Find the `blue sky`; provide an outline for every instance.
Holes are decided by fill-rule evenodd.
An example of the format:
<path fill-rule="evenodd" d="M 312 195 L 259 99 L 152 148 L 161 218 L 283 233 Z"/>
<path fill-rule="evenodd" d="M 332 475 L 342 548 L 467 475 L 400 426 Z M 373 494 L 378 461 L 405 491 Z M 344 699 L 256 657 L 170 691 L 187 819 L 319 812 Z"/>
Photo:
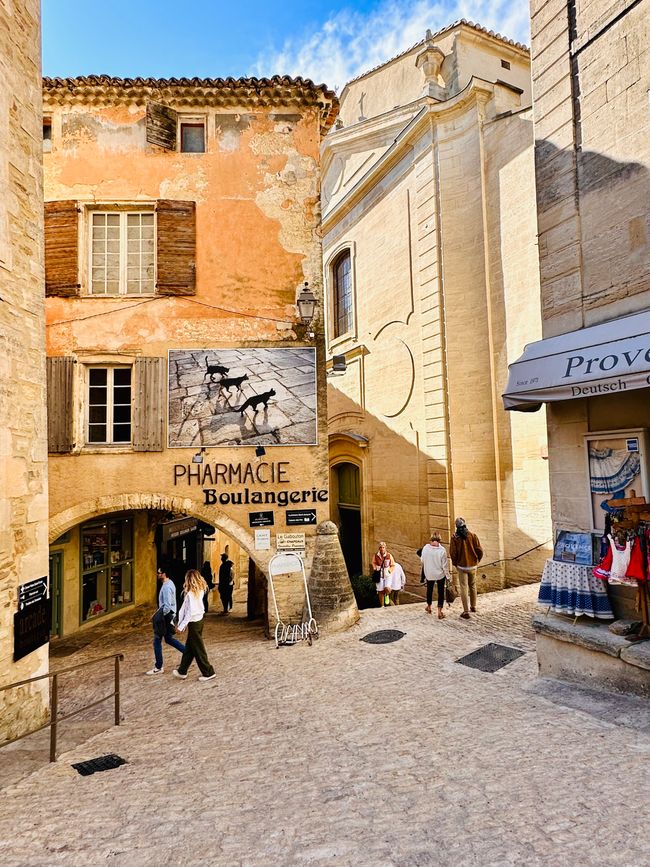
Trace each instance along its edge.
<path fill-rule="evenodd" d="M 93 4 L 70 0 L 42 0 L 43 54 L 43 74 L 49 76 L 70 76 L 102 73 L 126 77 L 142 75 L 157 77 L 187 76 L 212 77 L 283 74 L 302 75 L 340 89 L 348 79 L 384 61 L 423 38 L 428 26 L 434 31 L 463 16 L 522 42 L 528 42 L 528 0 L 315 0 L 283 0 L 279 2 L 198 0 L 185 4 L 168 0 L 113 0 L 105 4 Z"/>

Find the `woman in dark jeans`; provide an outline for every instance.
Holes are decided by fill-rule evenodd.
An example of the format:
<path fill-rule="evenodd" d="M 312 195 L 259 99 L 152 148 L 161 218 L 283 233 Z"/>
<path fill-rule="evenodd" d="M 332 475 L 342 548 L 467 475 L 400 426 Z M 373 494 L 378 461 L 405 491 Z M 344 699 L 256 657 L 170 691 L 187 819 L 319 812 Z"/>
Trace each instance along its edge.
<path fill-rule="evenodd" d="M 438 619 L 444 619 L 445 585 L 449 575 L 449 569 L 447 553 L 441 543 L 441 537 L 437 532 L 433 532 L 430 541 L 418 552 L 422 562 L 422 570 L 427 586 L 427 604 L 425 609 L 428 614 L 432 614 L 432 606 L 434 587 L 437 584 L 437 597 Z"/>

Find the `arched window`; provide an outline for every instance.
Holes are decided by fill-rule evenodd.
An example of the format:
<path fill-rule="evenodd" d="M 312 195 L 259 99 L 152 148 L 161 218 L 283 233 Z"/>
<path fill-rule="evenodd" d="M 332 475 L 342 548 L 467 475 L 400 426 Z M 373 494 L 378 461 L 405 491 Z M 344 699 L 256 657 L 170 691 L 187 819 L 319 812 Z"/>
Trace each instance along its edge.
<path fill-rule="evenodd" d="M 333 337 L 338 337 L 347 333 L 352 329 L 352 287 L 351 258 L 349 250 L 345 250 L 338 256 L 333 265 L 333 274 L 334 298 Z"/>

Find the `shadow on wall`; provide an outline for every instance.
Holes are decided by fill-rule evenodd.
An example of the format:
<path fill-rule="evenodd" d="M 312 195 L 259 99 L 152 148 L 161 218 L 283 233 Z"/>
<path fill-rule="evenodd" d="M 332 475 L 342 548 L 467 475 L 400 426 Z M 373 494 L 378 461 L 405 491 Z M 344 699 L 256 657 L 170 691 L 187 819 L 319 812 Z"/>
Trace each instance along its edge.
<path fill-rule="evenodd" d="M 364 572 L 370 574 L 372 557 L 380 540 L 385 540 L 396 561 L 402 565 L 407 575 L 407 589 L 419 595 L 423 592 L 420 583 L 420 562 L 416 552 L 435 529 L 441 533 L 445 547 L 450 541 L 449 527 L 453 517 L 453 508 L 439 484 L 445 477 L 445 469 L 421 448 L 414 432 L 411 439 L 400 434 L 328 383 L 328 401 L 332 415 L 329 425 L 330 439 L 350 431 L 368 438 L 367 448 L 349 456 L 359 461 L 361 476 L 362 537 Z M 485 543 L 484 569 L 479 569 L 479 587 L 481 591 L 501 589 L 516 584 L 538 582 L 548 552 L 542 549 L 524 557 L 527 580 L 510 580 L 507 564 L 486 565 L 502 557 L 495 546 L 485 541 L 498 534 L 489 516 L 465 514 L 468 524 Z M 510 534 L 509 549 L 521 554 L 547 540 L 534 538 L 516 527 Z M 337 503 L 331 499 L 331 519 L 340 527 Z"/>
<path fill-rule="evenodd" d="M 537 197 L 540 231 L 540 261 L 542 277 L 542 301 L 546 319 L 565 313 L 569 325 L 564 331 L 612 318 L 612 314 L 599 316 L 589 312 L 633 298 L 617 310 L 616 315 L 636 312 L 648 306 L 646 294 L 650 289 L 650 228 L 646 205 L 650 197 L 650 173 L 647 166 L 638 162 L 620 162 L 602 153 L 586 149 L 578 151 L 559 149 L 549 141 L 542 139 L 535 142 Z M 580 243 L 580 255 L 569 256 L 570 248 Z M 566 263 L 582 261 L 582 276 L 577 263 L 573 266 Z M 567 204 L 572 205 L 573 213 L 567 210 Z M 571 227 L 571 217 L 577 222 Z"/>

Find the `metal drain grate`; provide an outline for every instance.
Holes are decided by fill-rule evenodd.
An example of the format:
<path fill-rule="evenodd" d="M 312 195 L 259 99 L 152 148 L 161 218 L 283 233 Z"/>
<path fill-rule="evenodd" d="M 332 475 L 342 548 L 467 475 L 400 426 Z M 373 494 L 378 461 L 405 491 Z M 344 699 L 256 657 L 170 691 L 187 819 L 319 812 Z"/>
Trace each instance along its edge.
<path fill-rule="evenodd" d="M 72 764 L 72 766 L 80 775 L 85 776 L 98 772 L 116 768 L 126 763 L 126 760 L 115 754 L 110 754 L 102 756 L 86 761 Z"/>
<path fill-rule="evenodd" d="M 457 660 L 457 662 L 472 668 L 491 673 L 495 672 L 516 659 L 524 655 L 524 651 L 514 648 L 494 643 L 490 643 Z"/>
<path fill-rule="evenodd" d="M 406 633 L 399 630 L 381 630 L 372 632 L 361 638 L 360 640 L 371 644 L 382 644 L 394 642 L 402 638 Z"/>

